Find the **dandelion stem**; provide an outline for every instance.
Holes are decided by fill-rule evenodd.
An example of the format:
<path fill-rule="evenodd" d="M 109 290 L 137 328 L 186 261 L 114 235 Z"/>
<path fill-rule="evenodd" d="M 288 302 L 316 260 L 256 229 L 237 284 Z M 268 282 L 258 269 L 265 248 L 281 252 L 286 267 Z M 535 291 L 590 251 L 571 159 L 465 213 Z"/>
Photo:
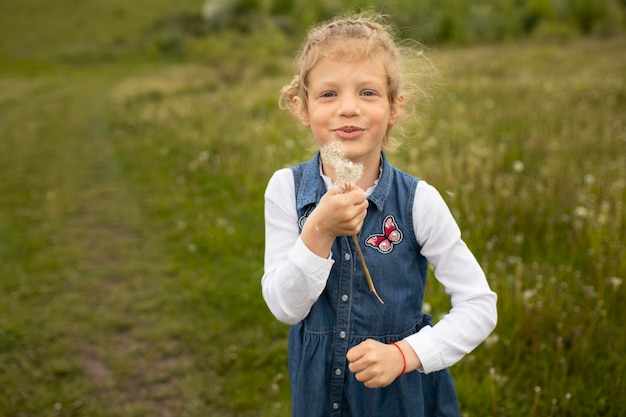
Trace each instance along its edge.
<path fill-rule="evenodd" d="M 363 171 L 363 165 L 360 163 L 355 163 L 349 160 L 344 157 L 344 152 L 341 142 L 331 142 L 320 149 L 322 160 L 331 165 L 334 171 L 336 177 L 334 183 L 340 186 L 343 193 L 349 192 L 351 183 L 355 183 L 361 178 Z M 356 235 L 352 236 L 354 242 L 364 271 L 368 286 L 370 290 L 383 305 L 384 303 L 376 291 L 374 286 L 373 281 L 368 269 Z"/>
<path fill-rule="evenodd" d="M 533 401 L 529 415 L 529 417 L 535 417 L 536 412 L 538 405 L 541 392 L 541 387 L 537 386 L 536 386 L 534 390 L 535 392 L 534 400 Z"/>
<path fill-rule="evenodd" d="M 380 297 L 377 292 L 374 286 L 373 281 L 367 266 L 356 235 L 352 235 L 353 240 L 355 244 L 362 266 L 363 267 L 367 283 L 370 291 L 374 294 L 381 304 L 384 304 L 384 301 Z"/>

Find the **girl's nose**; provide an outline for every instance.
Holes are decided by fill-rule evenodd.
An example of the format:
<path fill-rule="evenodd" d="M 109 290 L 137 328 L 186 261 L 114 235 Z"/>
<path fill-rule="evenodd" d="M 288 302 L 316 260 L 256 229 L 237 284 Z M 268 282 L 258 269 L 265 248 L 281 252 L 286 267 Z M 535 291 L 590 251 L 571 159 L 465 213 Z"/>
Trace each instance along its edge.
<path fill-rule="evenodd" d="M 351 117 L 359 114 L 360 110 L 357 98 L 350 95 L 345 95 L 340 99 L 340 104 L 338 110 L 339 115 L 346 117 Z"/>

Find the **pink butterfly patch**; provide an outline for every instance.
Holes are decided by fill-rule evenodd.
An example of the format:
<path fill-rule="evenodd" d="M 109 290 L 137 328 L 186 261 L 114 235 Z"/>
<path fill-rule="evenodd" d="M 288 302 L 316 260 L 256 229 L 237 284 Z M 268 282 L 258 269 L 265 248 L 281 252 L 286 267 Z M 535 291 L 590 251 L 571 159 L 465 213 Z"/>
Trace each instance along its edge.
<path fill-rule="evenodd" d="M 376 249 L 380 252 L 384 254 L 391 252 L 395 244 L 401 242 L 403 238 L 403 233 L 398 228 L 393 216 L 389 215 L 385 219 L 383 223 L 383 234 L 374 234 L 369 236 L 365 241 L 366 245 Z"/>

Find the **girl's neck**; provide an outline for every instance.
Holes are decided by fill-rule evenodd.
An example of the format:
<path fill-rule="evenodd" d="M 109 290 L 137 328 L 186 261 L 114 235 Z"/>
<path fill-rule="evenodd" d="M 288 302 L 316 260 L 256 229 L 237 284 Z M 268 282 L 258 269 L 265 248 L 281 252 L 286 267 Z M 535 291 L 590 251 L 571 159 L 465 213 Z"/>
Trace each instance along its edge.
<path fill-rule="evenodd" d="M 360 180 L 355 184 L 365 191 L 376 184 L 376 182 L 379 178 L 381 173 L 381 162 L 380 162 L 374 166 L 367 167 L 367 166 L 364 167 L 363 174 Z"/>
<path fill-rule="evenodd" d="M 382 162 L 382 156 L 376 164 L 364 164 L 363 172 L 359 180 L 355 184 L 363 190 L 365 191 L 375 185 L 381 174 Z M 332 167 L 322 161 L 322 171 L 324 175 L 328 176 L 331 180 L 333 184 L 336 184 L 337 177 Z"/>

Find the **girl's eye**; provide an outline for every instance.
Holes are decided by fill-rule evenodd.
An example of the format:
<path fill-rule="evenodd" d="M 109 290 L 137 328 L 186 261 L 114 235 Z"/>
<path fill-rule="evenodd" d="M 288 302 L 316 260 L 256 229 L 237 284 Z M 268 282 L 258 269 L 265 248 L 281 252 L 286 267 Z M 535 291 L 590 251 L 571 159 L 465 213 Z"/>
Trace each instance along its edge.
<path fill-rule="evenodd" d="M 362 95 L 367 96 L 374 96 L 377 94 L 374 91 L 370 90 L 366 90 L 362 92 Z"/>
<path fill-rule="evenodd" d="M 320 95 L 323 98 L 327 98 L 335 96 L 336 95 L 332 92 L 325 92 Z"/>

